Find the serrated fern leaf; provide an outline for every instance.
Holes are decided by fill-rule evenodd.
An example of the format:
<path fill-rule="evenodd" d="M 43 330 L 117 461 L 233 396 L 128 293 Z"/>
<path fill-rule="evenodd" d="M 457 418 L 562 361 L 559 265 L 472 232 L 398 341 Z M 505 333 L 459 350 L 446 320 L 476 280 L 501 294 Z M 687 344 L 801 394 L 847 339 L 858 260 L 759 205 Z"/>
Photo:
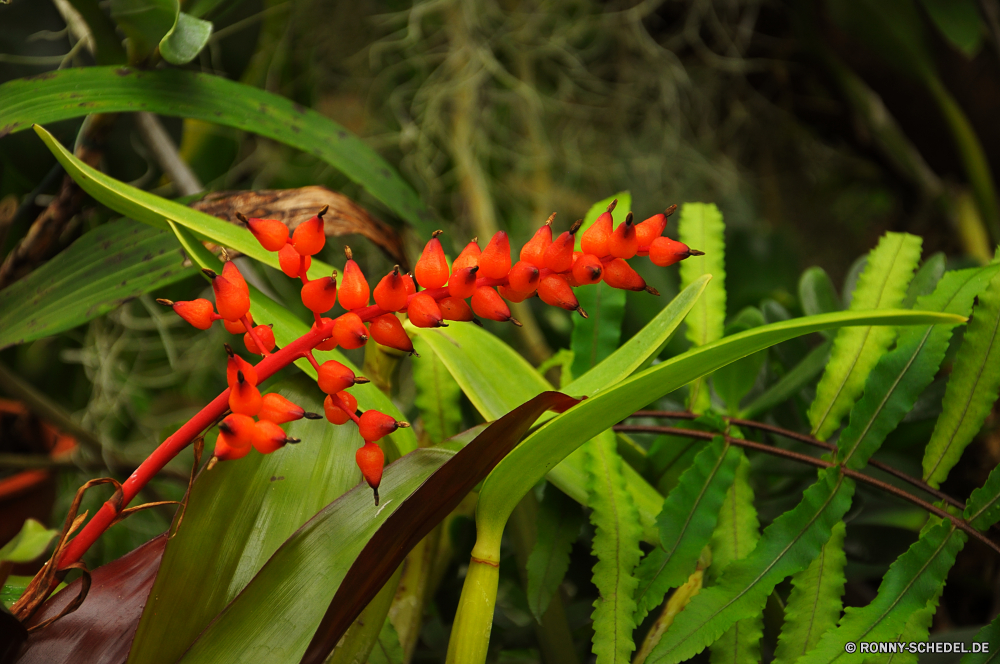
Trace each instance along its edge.
<path fill-rule="evenodd" d="M 660 664 L 675 664 L 695 655 L 717 639 L 737 621 L 759 613 L 776 585 L 789 576 L 807 568 L 829 539 L 834 525 L 840 521 L 850 506 L 854 488 L 853 480 L 841 476 L 837 467 L 820 471 L 818 480 L 806 490 L 800 503 L 780 516 L 765 529 L 758 544 L 746 558 L 732 563 L 725 569 L 717 585 L 702 591 L 677 618 L 652 654 L 650 661 Z"/>
<path fill-rule="evenodd" d="M 963 516 L 971 525 L 979 530 L 984 531 L 1000 519 L 1000 465 L 992 470 L 983 486 L 973 491 L 969 499 Z"/>
<path fill-rule="evenodd" d="M 548 484 L 539 507 L 536 542 L 527 562 L 527 598 L 529 607 L 537 621 L 541 623 L 541 618 L 562 581 L 569 566 L 571 547 L 579 534 L 581 522 L 579 505 L 553 485 Z"/>
<path fill-rule="evenodd" d="M 681 290 L 705 274 L 711 274 L 713 278 L 686 319 L 688 340 L 697 347 L 723 337 L 726 310 L 724 225 L 721 213 L 714 204 L 686 203 L 681 208 L 679 224 L 679 239 L 691 248 L 703 251 L 704 256 L 693 256 L 680 263 Z M 694 412 L 703 413 L 710 405 L 710 397 L 706 379 L 700 378 L 690 384 L 688 408 Z"/>
<path fill-rule="evenodd" d="M 411 363 L 416 391 L 414 402 L 420 414 L 424 433 L 428 443 L 437 443 L 449 438 L 459 431 L 461 423 L 461 411 L 459 407 L 461 390 L 458 384 L 430 346 L 419 335 L 413 338 L 414 347 L 421 356 L 419 360 Z"/>
<path fill-rule="evenodd" d="M 919 396 L 933 380 L 946 353 L 954 326 L 950 325 L 908 326 L 900 331 L 896 347 L 880 358 L 866 380 L 863 395 L 851 411 L 849 423 L 840 436 L 838 442 L 838 461 L 854 469 L 862 468 L 886 438 L 912 409 Z M 916 309 L 968 315 L 975 297 L 988 282 L 989 277 L 996 273 L 1000 266 L 991 266 L 947 273 L 939 282 L 932 294 L 917 298 Z"/>
<path fill-rule="evenodd" d="M 942 404 L 942 411 L 927 446 L 923 461 L 923 476 L 925 481 L 936 488 L 945 479 L 965 448 L 979 430 L 997 397 L 1000 387 L 1000 276 L 998 272 L 983 293 L 965 332 L 965 337 L 957 354 Z"/>
<path fill-rule="evenodd" d="M 899 643 L 906 644 L 928 641 L 929 631 L 938 607 L 939 599 L 944 587 L 943 582 L 934 597 L 929 600 L 925 606 L 907 619 L 901 634 L 894 640 Z M 918 664 L 917 652 L 911 652 L 908 646 L 898 650 L 891 654 L 881 655 L 874 660 L 880 664 Z"/>
<path fill-rule="evenodd" d="M 960 664 L 991 664 L 989 663 L 1000 661 L 1000 648 L 996 644 L 1000 643 L 1000 615 L 991 622 L 978 631 L 973 640 L 974 643 L 984 643 L 989 644 L 989 652 L 971 653 L 965 655 L 961 660 Z"/>
<path fill-rule="evenodd" d="M 669 493 L 657 518 L 657 527 L 660 533 L 660 544 L 644 557 L 636 572 L 639 584 L 635 596 L 637 605 L 636 624 L 641 623 L 648 613 L 662 602 L 667 590 L 678 586 L 686 580 L 694 569 L 700 553 L 712 536 L 726 493 L 732 483 L 741 452 L 718 437 L 702 450 L 681 476 L 677 486 Z"/>
<path fill-rule="evenodd" d="M 847 608 L 838 628 L 827 632 L 821 639 L 815 650 L 799 661 L 803 664 L 818 664 L 836 661 L 845 655 L 845 643 L 858 643 L 861 652 L 862 643 L 894 641 L 902 631 L 908 619 L 923 608 L 937 594 L 965 541 L 965 535 L 948 520 L 929 529 L 892 564 L 883 579 L 876 597 L 868 606 Z"/>
<path fill-rule="evenodd" d="M 727 492 L 718 523 L 712 536 L 713 563 L 709 569 L 713 578 L 718 579 L 733 562 L 746 558 L 757 545 L 760 538 L 759 523 L 753 502 L 754 496 L 749 480 L 750 465 L 743 450 L 739 450 L 738 466 L 734 481 Z M 710 660 L 712 664 L 756 662 L 760 659 L 760 641 L 762 634 L 763 623 L 761 614 L 737 620 L 710 648 Z"/>
<path fill-rule="evenodd" d="M 868 374 L 895 337 L 895 331 L 891 327 L 843 327 L 835 337 L 829 363 L 817 387 L 816 396 L 809 410 L 809 417 L 813 435 L 824 440 L 838 428 L 842 420 L 860 395 Z M 853 293 L 849 309 L 853 311 L 896 307 L 902 302 L 920 257 L 921 239 L 907 234 L 887 233 L 870 253 L 864 270 Z"/>
<path fill-rule="evenodd" d="M 593 651 L 597 656 L 598 664 L 627 663 L 635 647 L 633 638 L 635 606 L 634 593 L 638 583 L 633 573 L 641 554 L 638 543 L 642 532 L 638 513 L 622 473 L 623 462 L 617 453 L 614 433 L 606 431 L 585 444 L 589 502 L 595 533 L 592 552 L 598 558 L 594 568 L 593 580 L 600 593 L 592 615 L 594 632 Z"/>
<path fill-rule="evenodd" d="M 698 569 L 689 576 L 687 581 L 677 588 L 665 605 L 660 615 L 651 627 L 641 647 L 633 660 L 633 664 L 644 664 L 646 659 L 658 643 L 664 632 L 670 627 L 674 619 L 701 590 L 704 578 L 704 569 Z"/>
<path fill-rule="evenodd" d="M 833 527 L 830 539 L 823 547 L 819 555 L 806 570 L 795 575 L 792 580 L 793 588 L 786 603 L 784 623 L 775 652 L 774 664 L 791 664 L 815 646 L 826 631 L 835 627 L 840 617 L 842 605 L 842 598 L 845 582 L 844 569 L 846 561 L 843 545 L 846 528 L 844 522 L 840 521 Z"/>

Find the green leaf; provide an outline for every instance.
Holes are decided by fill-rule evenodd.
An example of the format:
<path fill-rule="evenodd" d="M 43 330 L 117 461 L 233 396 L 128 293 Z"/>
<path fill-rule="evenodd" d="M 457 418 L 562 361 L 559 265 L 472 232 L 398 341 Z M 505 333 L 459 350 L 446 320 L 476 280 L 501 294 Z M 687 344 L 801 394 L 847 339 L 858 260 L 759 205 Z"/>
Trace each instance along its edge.
<path fill-rule="evenodd" d="M 974 490 L 970 496 L 963 516 L 973 527 L 984 531 L 1000 519 L 1000 465 L 992 470 L 983 486 Z"/>
<path fill-rule="evenodd" d="M 0 348 L 27 342 L 70 329 L 107 312 L 135 297 L 192 275 L 198 269 L 181 267 L 184 257 L 171 233 L 147 227 L 125 219 L 102 225 L 88 232 L 59 254 L 24 278 L 0 291 L 0 319 L 5 323 L 0 329 Z"/>
<path fill-rule="evenodd" d="M 679 224 L 679 239 L 691 248 L 703 251 L 705 255 L 689 257 L 680 264 L 681 288 L 685 288 L 703 275 L 712 274 L 712 280 L 687 320 L 687 338 L 695 346 L 701 346 L 723 337 L 726 314 L 725 255 L 724 225 L 721 213 L 714 204 L 686 203 L 681 208 Z M 688 399 L 688 408 L 697 413 L 703 412 L 710 406 L 710 396 L 706 382 L 700 379 L 692 382 Z"/>
<path fill-rule="evenodd" d="M 702 591 L 677 617 L 647 661 L 651 664 L 670 664 L 688 659 L 715 641 L 736 622 L 759 614 L 775 586 L 785 578 L 807 568 L 830 537 L 832 529 L 849 509 L 854 488 L 853 481 L 841 475 L 836 467 L 820 471 L 818 481 L 808 488 L 798 506 L 781 515 L 764 531 L 758 544 L 747 557 L 733 562 L 724 570 L 718 584 Z"/>
<path fill-rule="evenodd" d="M 967 654 L 961 659 L 961 664 L 988 664 L 996 659 L 998 652 L 997 646 L 994 644 L 1000 643 L 1000 615 L 991 622 L 978 631 L 972 643 L 985 644 L 989 644 L 990 652 L 973 653 Z"/>
<path fill-rule="evenodd" d="M 752 419 L 791 398 L 823 371 L 827 363 L 832 343 L 827 341 L 814 349 L 776 383 L 745 407 L 741 412 L 740 418 Z"/>
<path fill-rule="evenodd" d="M 207 43 L 213 30 L 213 24 L 183 12 L 178 12 L 175 23 L 159 44 L 160 52 L 166 61 L 176 65 L 186 64 L 194 59 Z"/>
<path fill-rule="evenodd" d="M 31 562 L 42 555 L 54 538 L 58 535 L 58 531 L 48 529 L 37 520 L 29 518 L 25 520 L 23 525 L 16 535 L 0 549 L 0 562 L 25 563 Z"/>
<path fill-rule="evenodd" d="M 738 463 L 733 482 L 726 492 L 718 523 L 711 537 L 712 562 L 708 570 L 712 578 L 717 579 L 736 561 L 744 559 L 754 550 L 760 540 L 759 523 L 754 503 L 754 494 L 749 482 L 750 463 L 742 449 L 735 448 Z M 733 663 L 754 663 L 760 661 L 760 641 L 763 631 L 762 616 L 756 615 L 739 620 L 725 631 L 721 637 L 710 646 L 712 664 Z"/>
<path fill-rule="evenodd" d="M 950 521 L 945 521 L 928 530 L 893 563 L 884 577 L 875 600 L 865 607 L 847 607 L 839 627 L 826 633 L 808 659 L 811 664 L 833 662 L 845 654 L 845 642 L 893 641 L 902 631 L 908 619 L 923 608 L 940 590 L 957 554 L 962 548 L 966 538 Z"/>
<path fill-rule="evenodd" d="M 838 311 L 842 308 L 831 279 L 823 268 L 817 266 L 813 266 L 804 271 L 799 280 L 798 289 L 800 306 L 806 315 L 814 315 Z"/>
<path fill-rule="evenodd" d="M 404 664 L 405 659 L 402 646 L 401 646 L 397 632 L 392 625 L 390 620 L 386 618 L 374 647 L 367 660 L 368 664 Z"/>
<path fill-rule="evenodd" d="M 733 481 L 740 456 L 738 448 L 730 447 L 723 438 L 717 437 L 696 456 L 693 462 L 681 476 L 677 485 L 664 500 L 663 507 L 656 520 L 660 535 L 660 544 L 644 557 L 636 573 L 639 583 L 636 595 L 637 610 L 635 620 L 638 625 L 649 612 L 660 605 L 667 591 L 684 583 L 693 571 L 702 550 L 710 540 L 728 491 Z"/>
<path fill-rule="evenodd" d="M 906 296 L 901 304 L 901 308 L 912 308 L 916 302 L 918 297 L 932 293 L 946 271 L 946 258 L 942 252 L 936 252 L 925 261 L 916 272 L 908 288 Z"/>
<path fill-rule="evenodd" d="M 498 545 L 506 521 L 518 500 L 542 478 L 543 474 L 572 453 L 585 441 L 617 423 L 635 411 L 693 380 L 731 362 L 780 342 L 809 333 L 845 325 L 907 324 L 945 322 L 951 324 L 965 319 L 951 314 L 888 310 L 861 312 L 842 312 L 773 323 L 699 347 L 660 363 L 600 392 L 543 425 L 530 436 L 500 463 L 483 485 L 477 515 L 478 539 L 486 546 Z"/>
<path fill-rule="evenodd" d="M 896 333 L 893 328 L 856 327 L 841 329 L 836 335 L 829 363 L 817 387 L 816 396 L 809 410 L 809 418 L 814 436 L 824 441 L 836 430 L 863 390 L 866 378 L 880 357 L 893 341 Z M 902 302 L 920 256 L 921 238 L 906 234 L 887 233 L 870 253 L 864 269 L 853 292 L 849 311 L 859 311 L 893 308 Z"/>
<path fill-rule="evenodd" d="M 633 573 L 641 554 L 638 543 L 642 532 L 637 511 L 622 473 L 623 463 L 617 453 L 614 434 L 609 430 L 600 434 L 585 445 L 589 478 L 589 504 L 592 510 L 590 517 L 595 529 L 592 554 L 598 558 L 593 571 L 593 582 L 600 592 L 592 616 L 594 632 L 593 648 L 598 664 L 615 664 L 628 661 L 635 646 L 631 633 L 636 628 L 634 595 L 638 582 Z"/>
<path fill-rule="evenodd" d="M 411 366 L 416 393 L 414 403 L 420 414 L 423 430 L 430 442 L 439 443 L 459 432 L 462 419 L 459 404 L 461 392 L 460 388 L 439 358 L 422 337 L 414 337 L 414 346 L 420 356 L 411 362 Z"/>
<path fill-rule="evenodd" d="M 838 439 L 838 461 L 853 469 L 864 467 L 886 438 L 912 409 L 919 396 L 933 380 L 947 351 L 953 327 L 942 325 L 922 327 L 911 326 L 901 331 L 895 349 L 880 358 L 866 381 L 863 395 L 851 411 L 849 423 Z M 918 298 L 916 305 L 919 310 L 938 311 L 968 316 L 974 299 L 1000 267 L 989 266 L 947 273 L 932 294 Z"/>
<path fill-rule="evenodd" d="M 846 558 L 843 546 L 846 529 L 844 522 L 840 521 L 833 527 L 831 537 L 824 545 L 818 557 L 803 571 L 792 577 L 792 590 L 787 601 L 784 614 L 785 619 L 775 652 L 774 664 L 792 664 L 801 656 L 813 649 L 825 632 L 836 627 L 841 614 L 843 592 L 846 581 L 844 574 Z"/>
<path fill-rule="evenodd" d="M 318 113 L 277 95 L 215 76 L 174 69 L 142 71 L 112 67 L 85 67 L 49 72 L 42 78 L 12 80 L 0 86 L 0 139 L 8 133 L 25 130 L 34 123 L 41 124 L 97 113 L 148 111 L 170 116 L 190 118 L 243 130 L 278 141 L 323 160 L 363 187 L 390 210 L 415 227 L 419 235 L 429 237 L 434 229 L 433 218 L 416 193 L 386 161 L 362 141 L 338 124 Z"/>
<path fill-rule="evenodd" d="M 578 538 L 582 524 L 580 510 L 572 500 L 552 485 L 548 485 L 539 506 L 537 534 L 537 540 L 527 562 L 527 598 L 529 607 L 536 620 L 540 623 L 543 615 L 568 570 L 572 543 Z"/>
<path fill-rule="evenodd" d="M 280 269 L 276 253 L 265 251 L 248 230 L 214 217 L 123 183 L 83 163 L 63 147 L 53 136 L 40 126 L 35 126 L 36 131 L 68 173 L 80 187 L 98 201 L 124 216 L 143 222 L 162 229 L 171 221 L 191 231 L 198 239 L 207 240 L 222 246 L 231 248 L 265 264 Z M 309 277 L 329 276 L 332 267 L 314 258 L 309 271 Z"/>
<path fill-rule="evenodd" d="M 982 45 L 984 28 L 975 0 L 920 0 L 932 21 L 949 42 L 970 58 L 976 54 Z"/>
<path fill-rule="evenodd" d="M 938 607 L 939 599 L 944 588 L 943 581 L 934 596 L 929 600 L 925 606 L 908 618 L 900 635 L 892 640 L 902 644 L 919 643 L 929 641 L 929 631 Z M 912 652 L 907 648 L 892 654 L 880 655 L 876 662 L 890 664 L 918 664 L 917 654 Z"/>
<path fill-rule="evenodd" d="M 922 464 L 924 480 L 936 488 L 944 481 L 966 447 L 981 428 L 1000 391 L 1000 293 L 1000 274 L 996 274 L 980 297 L 956 357 L 942 404 L 942 411 L 926 448 Z"/>
<path fill-rule="evenodd" d="M 611 288 L 602 281 L 595 285 L 576 289 L 576 294 L 581 307 L 587 312 L 589 317 L 574 316 L 571 346 L 574 356 L 571 375 L 581 376 L 607 357 L 618 347 L 621 335 L 621 326 L 624 315 L 626 296 L 625 290 Z M 576 245 L 578 250 L 583 232 L 590 227 L 600 214 L 604 212 L 613 198 L 618 200 L 617 210 L 627 211 L 631 209 L 631 196 L 627 190 L 593 205 L 584 218 L 584 224 L 576 235 Z M 622 223 L 626 214 L 620 213 L 618 223 Z"/>
<path fill-rule="evenodd" d="M 730 413 L 735 414 L 739 413 L 739 405 L 744 396 L 753 388 L 757 378 L 767 359 L 767 352 L 763 351 L 749 356 L 720 369 L 713 374 L 712 381 L 716 391 L 729 408 Z M 753 307 L 746 307 L 726 327 L 726 336 L 764 325 L 765 321 L 761 311 Z"/>
<path fill-rule="evenodd" d="M 160 42 L 171 30 L 175 24 L 180 8 L 178 0 L 112 0 L 110 5 L 112 17 L 127 38 L 127 44 L 130 60 L 135 61 L 145 60 L 153 52 Z"/>

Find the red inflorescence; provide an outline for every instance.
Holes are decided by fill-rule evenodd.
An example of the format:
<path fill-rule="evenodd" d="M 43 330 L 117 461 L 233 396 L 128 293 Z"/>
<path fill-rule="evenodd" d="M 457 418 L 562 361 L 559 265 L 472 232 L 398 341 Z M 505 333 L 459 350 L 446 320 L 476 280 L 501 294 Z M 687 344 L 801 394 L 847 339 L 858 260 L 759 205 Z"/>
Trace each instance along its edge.
<path fill-rule="evenodd" d="M 449 267 L 437 230 L 427 243 L 414 269 L 416 280 L 396 266 L 372 289 L 347 247 L 344 274 L 338 290 L 337 275 L 310 280 L 307 275 L 312 257 L 325 247 L 324 209 L 290 233 L 282 221 L 237 216 L 266 250 L 277 252 L 279 265 L 286 275 L 302 280 L 302 303 L 315 314 L 313 350 L 360 349 L 371 338 L 381 345 L 414 354 L 413 344 L 395 312 L 404 312 L 412 325 L 419 328 L 441 327 L 448 321 L 478 321 L 476 317 L 521 325 L 512 316 L 508 302 L 520 302 L 536 295 L 545 303 L 585 315 L 572 288 L 604 282 L 613 288 L 656 293 L 626 261 L 632 256 L 648 256 L 653 263 L 662 267 L 701 253 L 662 235 L 674 206 L 637 224 L 630 211 L 621 224 L 614 226 L 615 200 L 579 238 L 581 251 L 574 251 L 582 219 L 553 240 L 554 213 L 521 249 L 512 267 L 510 238 L 501 230 L 481 250 L 476 237 L 467 244 Z M 255 368 L 226 345 L 230 414 L 220 423 L 215 455 L 218 460 L 238 459 L 254 448 L 267 455 L 293 442 L 279 425 L 304 418 L 321 418 L 275 393 L 260 395 Z M 357 400 L 347 389 L 369 381 L 335 359 L 319 363 L 309 350 L 293 356 L 307 358 L 317 371 L 319 388 L 325 393 L 324 412 L 327 421 L 339 425 L 354 421 L 365 443 L 355 455 L 360 470 L 377 497 L 385 457 L 377 442 L 407 424 L 375 410 L 359 411 Z M 221 319 L 230 333 L 243 335 L 248 352 L 267 355 L 276 347 L 272 327 L 252 321 L 248 286 L 235 264 L 227 261 L 221 274 L 203 270 L 211 279 L 216 302 L 200 299 L 182 303 L 158 299 L 200 330 Z M 320 317 L 339 302 L 346 312 L 331 320 Z"/>

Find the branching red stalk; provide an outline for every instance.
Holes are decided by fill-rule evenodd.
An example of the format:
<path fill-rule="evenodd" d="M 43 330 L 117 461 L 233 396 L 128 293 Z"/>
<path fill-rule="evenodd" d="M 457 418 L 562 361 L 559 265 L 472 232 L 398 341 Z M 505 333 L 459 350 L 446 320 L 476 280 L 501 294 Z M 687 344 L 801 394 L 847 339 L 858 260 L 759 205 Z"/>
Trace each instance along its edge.
<path fill-rule="evenodd" d="M 271 354 L 266 348 L 258 336 L 249 320 L 248 315 L 244 315 L 241 320 L 244 327 L 264 357 L 270 356 Z"/>

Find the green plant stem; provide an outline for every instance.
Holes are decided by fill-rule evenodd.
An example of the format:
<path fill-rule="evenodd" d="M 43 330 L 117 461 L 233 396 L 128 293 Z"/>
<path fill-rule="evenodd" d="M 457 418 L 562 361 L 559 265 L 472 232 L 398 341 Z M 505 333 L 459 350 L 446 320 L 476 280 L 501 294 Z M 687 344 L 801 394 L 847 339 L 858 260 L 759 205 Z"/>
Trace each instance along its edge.
<path fill-rule="evenodd" d="M 536 636 L 544 661 L 548 664 L 575 664 L 579 661 L 576 652 L 559 590 L 553 595 L 539 623 L 535 623 Z M 534 492 L 528 492 L 511 514 L 510 527 L 510 538 L 514 551 L 518 569 L 523 586 L 527 589 L 527 567 L 528 559 L 537 539 L 537 527 L 538 505 Z"/>
<path fill-rule="evenodd" d="M 411 660 L 419 638 L 426 601 L 428 596 L 427 592 L 442 530 L 439 526 L 433 530 L 409 553 L 401 567 L 402 572 L 388 614 L 391 622 L 397 633 L 403 652 L 403 662 L 407 663 Z"/>
<path fill-rule="evenodd" d="M 485 551 L 477 544 L 473 551 L 454 622 L 448 649 L 446 664 L 483 664 L 486 660 L 492 626 L 499 576 L 499 558 L 490 551 Z"/>
<path fill-rule="evenodd" d="M 403 565 L 402 564 L 357 618 L 340 641 L 328 660 L 328 664 L 354 664 L 366 662 L 376 643 L 387 616 L 403 571 Z"/>

